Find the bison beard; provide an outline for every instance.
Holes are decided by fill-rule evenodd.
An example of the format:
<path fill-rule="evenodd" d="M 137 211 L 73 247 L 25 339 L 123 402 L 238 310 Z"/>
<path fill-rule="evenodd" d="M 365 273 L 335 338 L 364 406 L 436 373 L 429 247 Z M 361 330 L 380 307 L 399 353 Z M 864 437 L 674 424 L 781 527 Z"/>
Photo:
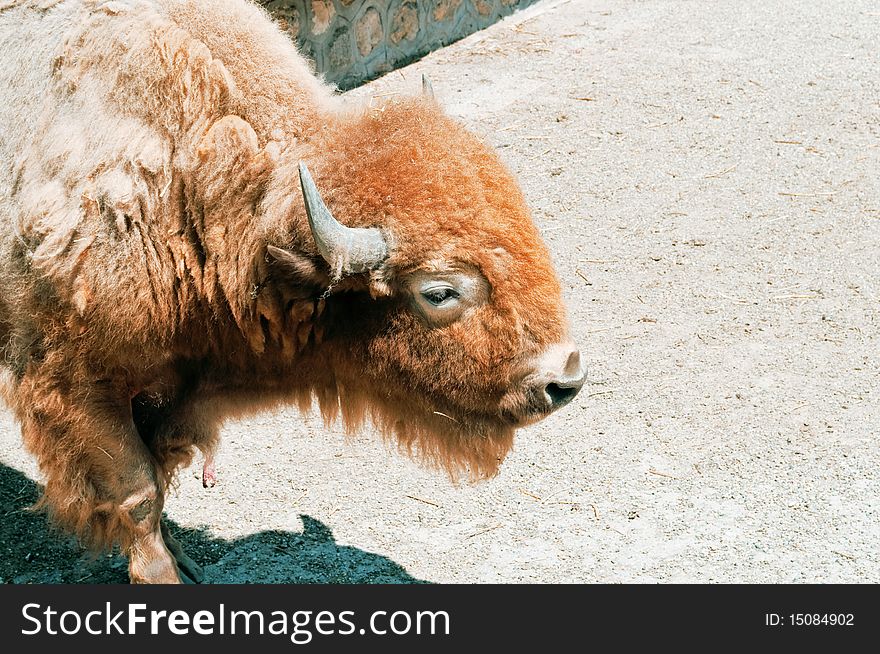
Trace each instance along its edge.
<path fill-rule="evenodd" d="M 474 481 L 495 475 L 501 463 L 513 445 L 514 428 L 504 424 L 498 418 L 470 415 L 465 422 L 439 410 L 429 408 L 399 393 L 376 396 L 375 389 L 339 387 L 338 398 L 319 395 L 322 415 L 331 421 L 340 412 L 346 429 L 350 432 L 358 431 L 368 418 L 384 436 L 394 439 L 406 454 L 429 465 L 444 469 L 454 480 L 464 474 Z"/>
<path fill-rule="evenodd" d="M 211 482 L 213 456 L 223 421 L 291 402 L 308 411 L 316 402 L 327 424 L 339 418 L 349 432 L 369 421 L 406 452 L 455 476 L 493 476 L 513 443 L 514 431 L 568 402 L 584 381 L 579 356 L 567 339 L 559 283 L 518 187 L 493 152 L 444 113 L 432 98 L 412 98 L 354 110 L 342 104 L 262 11 L 246 0 L 63 0 L 53 3 L 22 0 L 0 5 L 0 352 L 6 371 L 5 398 L 21 422 L 24 442 L 39 462 L 46 484 L 41 504 L 59 524 L 95 550 L 120 545 L 129 557 L 132 582 L 199 581 L 199 570 L 160 524 L 166 490 L 197 449 L 205 453 L 205 485 Z"/>
<path fill-rule="evenodd" d="M 321 403 L 323 416 L 331 416 L 338 410 L 341 414 L 347 430 L 356 432 L 368 418 L 386 437 L 393 437 L 404 452 L 430 465 L 445 469 L 453 479 L 464 474 L 474 481 L 495 475 L 500 465 L 512 446 L 514 429 L 487 418 L 471 418 L 465 425 L 443 412 L 433 411 L 426 413 L 423 407 L 409 405 L 402 397 L 378 399 L 366 390 L 340 388 L 338 404 L 335 398 Z"/>

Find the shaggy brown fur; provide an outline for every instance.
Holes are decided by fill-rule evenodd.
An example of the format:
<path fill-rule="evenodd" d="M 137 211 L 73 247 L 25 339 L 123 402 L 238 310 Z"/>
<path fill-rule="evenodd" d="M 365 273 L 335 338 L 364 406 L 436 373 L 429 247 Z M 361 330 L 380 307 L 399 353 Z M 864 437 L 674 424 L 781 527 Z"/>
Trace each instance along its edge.
<path fill-rule="evenodd" d="M 407 450 L 455 474 L 492 475 L 511 446 L 514 428 L 528 421 L 527 397 L 515 388 L 529 360 L 566 336 L 558 282 L 519 190 L 494 153 L 427 99 L 397 100 L 372 109 L 345 109 L 261 11 L 244 0 L 66 0 L 56 3 L 22 1 L 0 5 L 1 84 L 10 88 L 0 100 L 0 221 L 2 228 L 0 327 L 4 359 L 12 374 L 6 397 L 22 423 L 24 439 L 46 475 L 45 504 L 55 520 L 96 548 L 119 543 L 132 555 L 132 580 L 175 581 L 176 572 L 158 528 L 165 488 L 196 447 L 211 456 L 222 421 L 291 401 L 306 409 L 316 400 L 327 422 L 340 416 L 350 430 L 369 419 Z M 391 255 L 378 270 L 337 280 L 317 251 L 305 215 L 295 169 L 306 161 L 332 213 L 349 226 L 381 226 L 392 243 Z M 405 279 L 416 270 L 478 270 L 490 287 L 490 300 L 445 327 L 428 325 L 408 304 Z M 16 45 L 17 33 L 42 41 Z"/>

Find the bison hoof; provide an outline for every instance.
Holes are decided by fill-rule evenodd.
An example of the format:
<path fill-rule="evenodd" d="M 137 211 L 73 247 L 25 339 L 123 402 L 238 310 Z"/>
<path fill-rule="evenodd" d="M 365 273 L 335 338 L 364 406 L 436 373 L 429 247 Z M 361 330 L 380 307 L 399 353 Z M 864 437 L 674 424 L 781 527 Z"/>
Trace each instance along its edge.
<path fill-rule="evenodd" d="M 201 566 L 196 563 L 181 550 L 180 555 L 175 554 L 179 572 L 182 582 L 186 584 L 201 584 L 204 580 L 204 573 Z"/>
<path fill-rule="evenodd" d="M 195 585 L 199 583 L 195 581 L 185 573 L 184 573 L 182 569 L 179 569 L 179 575 L 182 583 L 188 585 Z"/>

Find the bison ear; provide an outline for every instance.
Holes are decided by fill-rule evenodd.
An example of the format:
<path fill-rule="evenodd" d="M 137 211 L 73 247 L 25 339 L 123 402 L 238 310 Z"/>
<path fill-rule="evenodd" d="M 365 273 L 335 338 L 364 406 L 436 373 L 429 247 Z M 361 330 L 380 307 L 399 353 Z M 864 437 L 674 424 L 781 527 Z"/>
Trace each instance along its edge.
<path fill-rule="evenodd" d="M 304 255 L 268 245 L 267 250 L 269 261 L 277 267 L 284 279 L 292 283 L 306 287 L 320 287 L 328 285 L 330 280 L 326 272 L 320 269 L 313 260 Z"/>

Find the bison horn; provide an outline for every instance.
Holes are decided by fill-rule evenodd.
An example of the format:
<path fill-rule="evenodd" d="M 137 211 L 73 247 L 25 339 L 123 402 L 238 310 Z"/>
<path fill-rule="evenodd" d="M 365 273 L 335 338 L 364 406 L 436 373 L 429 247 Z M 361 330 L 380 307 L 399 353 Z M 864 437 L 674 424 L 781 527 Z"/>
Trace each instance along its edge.
<path fill-rule="evenodd" d="M 432 84 L 427 76 L 423 74 L 422 77 L 422 92 L 423 96 L 431 99 L 435 99 L 435 96 Z"/>
<path fill-rule="evenodd" d="M 361 273 L 377 268 L 388 257 L 388 245 L 381 231 L 377 228 L 352 228 L 344 226 L 335 219 L 321 198 L 320 194 L 305 164 L 300 161 L 299 172 L 301 185 L 307 215 L 313 237 L 320 253 L 330 266 L 334 275 L 338 277 L 345 273 Z"/>

